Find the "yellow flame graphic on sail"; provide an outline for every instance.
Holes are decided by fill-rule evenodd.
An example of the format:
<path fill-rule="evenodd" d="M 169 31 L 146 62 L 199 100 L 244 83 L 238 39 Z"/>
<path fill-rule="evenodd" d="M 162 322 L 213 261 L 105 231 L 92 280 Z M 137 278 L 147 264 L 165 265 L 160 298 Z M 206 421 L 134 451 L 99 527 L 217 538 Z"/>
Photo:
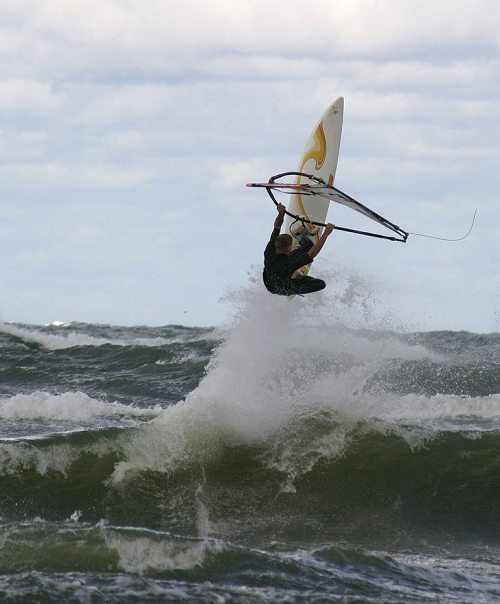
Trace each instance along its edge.
<path fill-rule="evenodd" d="M 312 148 L 307 151 L 304 155 L 299 171 L 302 171 L 305 165 L 309 159 L 314 159 L 316 171 L 320 169 L 324 163 L 326 156 L 327 147 L 326 143 L 326 139 L 322 123 L 320 123 L 317 128 L 313 136 L 314 144 Z"/>
<path fill-rule="evenodd" d="M 302 172 L 307 162 L 311 159 L 315 161 L 315 169 L 318 170 L 322 167 L 325 161 L 327 152 L 327 147 L 326 138 L 323 127 L 322 121 L 318 126 L 313 136 L 313 146 L 305 152 L 298 171 Z M 297 200 L 297 204 L 301 214 L 308 219 L 310 219 L 305 209 L 301 195 L 299 193 Z M 297 176 L 296 183 L 300 184 L 300 176 Z M 329 175 L 329 181 L 333 179 L 333 175 Z"/>

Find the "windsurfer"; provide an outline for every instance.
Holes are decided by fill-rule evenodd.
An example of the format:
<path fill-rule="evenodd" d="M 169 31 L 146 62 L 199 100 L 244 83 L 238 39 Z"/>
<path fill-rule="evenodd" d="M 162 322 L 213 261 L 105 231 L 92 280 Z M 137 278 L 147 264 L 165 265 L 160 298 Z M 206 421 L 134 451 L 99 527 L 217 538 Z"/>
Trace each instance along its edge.
<path fill-rule="evenodd" d="M 271 293 L 281 295 L 306 294 L 322 290 L 326 287 L 326 283 L 322 280 L 303 274 L 299 269 L 310 264 L 320 251 L 327 239 L 334 229 L 334 224 L 328 223 L 319 239 L 315 244 L 306 236 L 302 237 L 299 246 L 294 249 L 292 236 L 287 234 L 280 234 L 280 230 L 283 223 L 286 208 L 283 204 L 277 204 L 278 214 L 274 222 L 274 228 L 264 252 L 264 264 L 263 279 L 265 286 Z"/>

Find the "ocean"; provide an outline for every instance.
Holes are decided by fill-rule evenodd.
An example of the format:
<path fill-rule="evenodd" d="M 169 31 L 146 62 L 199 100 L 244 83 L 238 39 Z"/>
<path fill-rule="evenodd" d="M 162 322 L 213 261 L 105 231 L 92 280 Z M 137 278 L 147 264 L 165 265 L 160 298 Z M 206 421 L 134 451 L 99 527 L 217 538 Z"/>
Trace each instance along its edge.
<path fill-rule="evenodd" d="M 500 333 L 422 332 L 394 326 L 390 321 L 369 321 L 360 310 L 355 323 L 344 298 L 325 310 L 325 298 L 285 300 L 258 291 L 239 301 L 232 320 L 226 327 L 135 327 L 55 322 L 47 326 L 4 323 L 0 325 L 0 602 L 31 603 L 58 602 L 351 603 L 500 602 Z"/>

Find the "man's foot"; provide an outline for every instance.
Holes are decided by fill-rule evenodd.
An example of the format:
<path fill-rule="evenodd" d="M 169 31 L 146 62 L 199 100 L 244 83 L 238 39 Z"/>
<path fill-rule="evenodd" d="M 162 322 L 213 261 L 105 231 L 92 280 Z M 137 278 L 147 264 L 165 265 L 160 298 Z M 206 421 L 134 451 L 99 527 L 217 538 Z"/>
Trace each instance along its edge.
<path fill-rule="evenodd" d="M 295 271 L 291 276 L 292 279 L 300 279 L 305 277 L 306 275 L 307 274 L 301 271 L 303 270 L 299 269 Z"/>
<path fill-rule="evenodd" d="M 294 238 L 300 242 L 304 239 L 308 238 L 308 237 L 316 234 L 319 230 L 318 226 L 307 223 L 302 223 L 297 226 L 291 230 L 291 233 Z"/>

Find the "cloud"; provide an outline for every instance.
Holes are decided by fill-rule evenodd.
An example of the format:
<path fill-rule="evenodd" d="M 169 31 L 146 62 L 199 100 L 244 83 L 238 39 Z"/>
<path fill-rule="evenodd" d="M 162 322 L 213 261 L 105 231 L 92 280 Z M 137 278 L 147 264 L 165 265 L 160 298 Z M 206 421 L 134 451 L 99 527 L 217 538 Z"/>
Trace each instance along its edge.
<path fill-rule="evenodd" d="M 28 118 L 32 120 L 44 115 L 57 113 L 63 109 L 63 101 L 60 96 L 53 92 L 50 82 L 46 82 L 30 80 L 11 79 L 0 81 L 0 110 L 4 118 Z"/>
<path fill-rule="evenodd" d="M 44 269 L 53 280 L 55 297 L 83 313 L 83 306 L 64 281 L 72 270 L 82 278 L 80 293 L 89 287 L 89 306 L 98 318 L 100 302 L 110 313 L 134 288 L 153 287 L 154 275 L 176 280 L 195 307 L 196 287 L 189 282 L 203 282 L 206 296 L 216 300 L 226 286 L 245 282 L 248 265 L 261 261 L 261 237 L 266 237 L 275 212 L 265 193 L 245 189 L 245 183 L 296 167 L 302 148 L 316 120 L 330 102 L 340 95 L 346 97 L 345 121 L 336 184 L 414 230 L 461 234 L 477 204 L 481 242 L 492 256 L 483 259 L 491 273 L 496 265 L 498 165 L 500 149 L 496 135 L 500 92 L 497 25 L 500 7 L 494 0 L 441 1 L 317 0 L 311 4 L 293 0 L 284 5 L 257 0 L 233 1 L 80 0 L 21 0 L 0 5 L 0 110 L 4 118 L 0 132 L 0 199 L 4 220 L 0 248 L 3 275 L 19 274 L 34 289 L 25 299 L 35 299 Z M 368 265 L 375 278 L 390 264 L 392 274 L 429 290 L 447 277 L 445 265 L 434 272 L 418 269 L 440 251 L 412 242 L 400 252 L 338 235 L 335 250 L 345 261 Z M 476 248 L 459 261 L 474 290 Z M 164 321 L 173 320 L 178 302 L 158 284 L 157 297 L 172 300 Z M 148 322 L 146 295 L 134 298 L 141 321 Z M 4 280 L 4 297 L 17 297 L 15 282 Z M 451 275 L 456 267 L 452 252 L 445 259 Z M 220 314 L 216 304 L 202 316 Z M 49 290 L 43 298 L 48 309 L 52 295 Z M 45 308 L 43 321 L 55 318 Z M 60 275 L 54 259 L 62 259 Z M 189 235 L 192 246 L 182 244 Z"/>
<path fill-rule="evenodd" d="M 143 0 L 128 1 L 90 0 L 69 3 L 64 0 L 25 0 L 1 6 L 0 13 L 3 24 L 0 48 L 9 58 L 6 73 L 17 74 L 37 73 L 54 80 L 145 77 L 182 76 L 184 71 L 199 73 L 198 67 L 211 58 L 228 54 L 271 56 L 294 58 L 312 57 L 333 60 L 369 57 L 373 60 L 392 60 L 396 57 L 435 56 L 446 58 L 467 57 L 498 49 L 499 43 L 496 29 L 500 8 L 494 0 L 464 0 L 459 5 L 453 0 L 443 0 L 438 3 L 431 0 L 390 2 L 371 0 L 344 1 L 316 0 L 312 6 L 297 0 L 288 1 L 285 11 L 282 5 L 258 0 L 236 3 L 229 0 L 220 0 L 202 3 L 192 0 L 182 2 Z"/>
<path fill-rule="evenodd" d="M 137 186 L 148 181 L 153 173 L 149 170 L 144 168 L 133 168 L 127 167 L 121 168 L 111 165 L 105 165 L 101 164 L 60 162 L 55 161 L 47 162 L 41 161 L 37 163 L 29 163 L 25 162 L 14 164 L 6 163 L 0 164 L 0 178 L 4 187 L 43 187 L 67 189 L 69 187 L 74 187 L 106 190 L 125 189 Z"/>

